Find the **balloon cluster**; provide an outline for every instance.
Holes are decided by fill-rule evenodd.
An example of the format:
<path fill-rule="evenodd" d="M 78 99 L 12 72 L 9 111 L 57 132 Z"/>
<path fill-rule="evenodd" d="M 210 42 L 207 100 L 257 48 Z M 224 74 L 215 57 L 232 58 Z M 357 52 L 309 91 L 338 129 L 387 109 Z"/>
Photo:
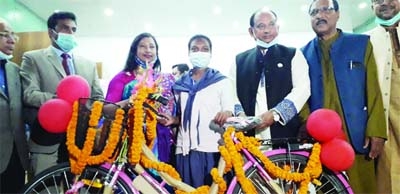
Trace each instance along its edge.
<path fill-rule="evenodd" d="M 47 131 L 51 133 L 62 133 L 66 131 L 67 127 L 72 115 L 72 106 L 74 102 L 80 98 L 88 98 L 90 95 L 90 87 L 87 81 L 83 77 L 76 75 L 68 76 L 61 80 L 56 89 L 56 93 L 58 98 L 49 100 L 44 103 L 40 108 L 38 114 L 38 119 L 41 126 Z"/>
<path fill-rule="evenodd" d="M 346 141 L 346 137 L 342 129 L 342 123 L 339 115 L 335 111 L 328 109 L 318 109 L 311 113 L 307 121 L 306 126 L 308 132 L 313 138 L 321 143 L 321 149 L 320 158 L 323 165 L 334 171 L 342 171 L 346 170 L 351 167 L 354 161 L 355 157 L 355 153 L 351 145 Z"/>

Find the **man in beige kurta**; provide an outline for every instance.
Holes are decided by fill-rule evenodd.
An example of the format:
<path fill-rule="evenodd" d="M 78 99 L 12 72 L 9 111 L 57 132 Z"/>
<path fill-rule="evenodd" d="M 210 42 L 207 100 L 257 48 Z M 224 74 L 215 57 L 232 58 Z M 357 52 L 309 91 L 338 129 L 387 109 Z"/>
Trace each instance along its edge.
<path fill-rule="evenodd" d="M 375 1 L 372 1 L 372 8 L 376 16 L 376 22 L 378 26 L 368 33 L 371 37 L 371 41 L 373 45 L 373 50 L 378 68 L 380 87 L 381 87 L 386 119 L 388 122 L 388 138 L 382 154 L 378 160 L 377 176 L 378 184 L 378 193 L 400 193 L 400 107 L 400 47 L 398 35 L 400 32 L 400 28 L 398 24 L 400 20 L 400 4 L 399 0 L 379 0 Z"/>

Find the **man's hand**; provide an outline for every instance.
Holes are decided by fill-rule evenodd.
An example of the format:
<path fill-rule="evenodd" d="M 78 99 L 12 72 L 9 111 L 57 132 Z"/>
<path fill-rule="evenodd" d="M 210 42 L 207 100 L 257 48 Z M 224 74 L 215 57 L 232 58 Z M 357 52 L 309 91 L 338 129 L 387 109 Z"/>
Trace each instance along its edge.
<path fill-rule="evenodd" d="M 218 112 L 214 118 L 213 121 L 217 124 L 221 126 L 226 122 L 227 118 L 232 117 L 233 115 L 231 111 L 220 111 L 222 112 Z"/>
<path fill-rule="evenodd" d="M 257 131 L 258 130 L 264 129 L 270 126 L 274 123 L 274 117 L 272 111 L 267 111 L 260 115 L 260 117 L 262 120 L 261 124 L 256 127 Z"/>
<path fill-rule="evenodd" d="M 385 141 L 385 139 L 378 137 L 366 137 L 364 147 L 362 148 L 368 148 L 369 144 L 370 146 L 370 151 L 368 155 L 371 159 L 374 159 L 378 157 L 382 152 Z"/>

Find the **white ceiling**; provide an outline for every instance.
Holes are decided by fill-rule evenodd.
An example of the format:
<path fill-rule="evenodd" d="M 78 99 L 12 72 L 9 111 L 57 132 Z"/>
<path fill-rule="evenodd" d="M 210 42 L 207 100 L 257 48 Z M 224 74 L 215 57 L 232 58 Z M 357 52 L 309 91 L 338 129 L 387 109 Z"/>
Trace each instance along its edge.
<path fill-rule="evenodd" d="M 78 36 L 133 36 L 144 31 L 150 32 L 157 36 L 185 36 L 192 35 L 196 33 L 203 33 L 207 35 L 240 35 L 247 34 L 247 30 L 250 16 L 254 11 L 263 6 L 267 6 L 274 10 L 278 15 L 281 26 L 281 32 L 307 32 L 311 31 L 308 13 L 307 15 L 308 6 L 311 0 L 141 0 L 143 1 L 135 0 L 16 0 L 45 21 L 54 10 L 64 10 L 74 12 L 78 18 Z M 338 27 L 350 31 L 356 27 L 360 26 L 373 16 L 370 6 L 370 0 L 339 0 L 341 15 Z M 106 16 L 103 11 L 108 8 L 114 12 L 111 16 Z M 364 3 L 365 8 L 359 9 L 359 3 Z"/>

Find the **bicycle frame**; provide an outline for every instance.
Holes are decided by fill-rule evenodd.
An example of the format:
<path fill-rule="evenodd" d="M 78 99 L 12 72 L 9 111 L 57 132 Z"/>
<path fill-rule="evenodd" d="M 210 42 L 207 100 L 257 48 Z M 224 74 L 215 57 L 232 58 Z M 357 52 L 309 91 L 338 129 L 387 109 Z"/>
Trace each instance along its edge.
<path fill-rule="evenodd" d="M 248 159 L 248 162 L 242 167 L 245 171 L 249 169 L 250 167 L 255 166 L 260 173 L 261 171 L 261 175 L 268 180 L 268 178 L 270 178 L 268 174 L 259 162 L 250 154 L 245 149 L 245 154 Z M 275 149 L 268 151 L 264 152 L 264 155 L 268 157 L 281 154 L 295 154 L 303 156 L 308 158 L 311 154 L 307 151 L 292 151 L 290 152 L 286 149 Z M 338 172 L 334 172 L 335 174 L 344 185 L 347 190 L 349 194 L 353 194 L 353 192 L 348 182 L 343 174 L 343 173 Z M 227 188 L 227 193 L 232 193 L 235 186 L 236 186 L 237 182 L 237 178 L 235 177 L 234 177 L 229 185 L 228 190 Z M 267 176 L 264 175 L 266 174 Z"/>

